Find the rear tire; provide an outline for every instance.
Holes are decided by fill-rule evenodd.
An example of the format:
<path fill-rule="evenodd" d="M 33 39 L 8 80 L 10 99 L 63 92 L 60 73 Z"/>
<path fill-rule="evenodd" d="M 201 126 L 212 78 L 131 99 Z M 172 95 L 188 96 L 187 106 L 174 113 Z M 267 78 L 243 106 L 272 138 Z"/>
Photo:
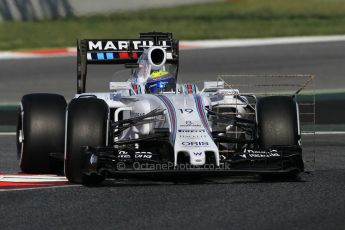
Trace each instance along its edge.
<path fill-rule="evenodd" d="M 21 103 L 21 108 L 18 109 L 17 120 L 17 154 L 20 160 L 20 167 L 22 172 L 35 174 L 38 173 L 53 173 L 55 174 L 62 173 L 63 169 L 63 163 L 57 161 L 49 156 L 50 153 L 64 153 L 64 147 L 65 119 L 66 102 L 63 96 L 55 94 L 45 94 L 28 94 L 23 97 Z"/>
<path fill-rule="evenodd" d="M 102 100 L 94 98 L 78 98 L 71 101 L 68 106 L 67 126 L 66 135 L 65 172 L 66 176 L 70 182 L 82 184 L 95 184 L 99 183 L 104 179 L 102 177 L 94 175 L 88 176 L 83 174 L 84 160 L 82 149 L 81 146 L 106 146 L 108 118 L 108 105 Z"/>
<path fill-rule="evenodd" d="M 258 134 L 259 146 L 262 148 L 267 149 L 275 145 L 298 145 L 299 138 L 298 121 L 298 116 L 297 105 L 293 98 L 285 96 L 271 96 L 260 99 L 257 104 L 257 112 Z"/>

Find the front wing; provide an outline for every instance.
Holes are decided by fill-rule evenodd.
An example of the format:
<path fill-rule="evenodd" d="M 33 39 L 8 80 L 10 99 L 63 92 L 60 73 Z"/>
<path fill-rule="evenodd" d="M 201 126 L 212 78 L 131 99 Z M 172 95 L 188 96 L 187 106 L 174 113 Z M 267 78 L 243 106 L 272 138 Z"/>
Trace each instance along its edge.
<path fill-rule="evenodd" d="M 84 174 L 89 175 L 93 174 L 116 178 L 121 177 L 152 176 L 194 176 L 223 176 L 243 174 L 297 174 L 304 171 L 304 167 L 301 148 L 297 146 L 275 146 L 268 150 L 263 150 L 245 149 L 239 152 L 229 152 L 220 154 L 220 165 L 216 167 L 216 164 L 209 161 L 203 166 L 194 166 L 187 163 L 174 165 L 173 161 L 169 161 L 161 158 L 160 154 L 156 153 L 141 151 L 137 149 L 116 149 L 113 147 L 91 147 L 83 146 L 84 156 Z"/>

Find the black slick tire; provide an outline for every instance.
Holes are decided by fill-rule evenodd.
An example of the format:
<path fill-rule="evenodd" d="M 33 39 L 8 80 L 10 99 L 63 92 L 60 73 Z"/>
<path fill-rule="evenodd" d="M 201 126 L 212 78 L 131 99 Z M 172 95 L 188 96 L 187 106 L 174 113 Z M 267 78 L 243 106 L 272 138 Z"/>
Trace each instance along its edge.
<path fill-rule="evenodd" d="M 24 96 L 21 101 L 21 106 L 18 110 L 17 119 L 17 153 L 20 160 L 20 167 L 22 172 L 31 174 L 44 173 L 52 173 L 56 174 L 63 172 L 63 162 L 58 162 L 50 157 L 50 153 L 59 153 L 62 155 L 64 151 L 65 116 L 66 106 L 66 102 L 63 96 L 55 94 L 47 94 L 41 93 L 39 94 L 29 94 Z"/>
<path fill-rule="evenodd" d="M 88 176 L 83 174 L 84 160 L 82 146 L 105 146 L 107 137 L 108 111 L 109 110 L 107 104 L 102 100 L 90 97 L 88 98 L 80 98 L 74 99 L 69 103 L 68 108 L 67 122 L 66 139 L 65 168 L 65 174 L 69 181 L 73 183 L 84 184 L 95 184 L 100 183 L 103 179 L 103 177 L 94 175 Z"/>

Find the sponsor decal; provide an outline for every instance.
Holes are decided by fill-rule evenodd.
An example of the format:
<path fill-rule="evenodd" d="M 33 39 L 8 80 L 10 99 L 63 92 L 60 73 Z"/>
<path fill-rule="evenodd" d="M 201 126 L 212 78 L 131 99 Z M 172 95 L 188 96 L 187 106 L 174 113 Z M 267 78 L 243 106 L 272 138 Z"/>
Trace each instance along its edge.
<path fill-rule="evenodd" d="M 130 159 L 131 157 L 128 153 L 127 151 L 120 150 L 118 153 L 118 158 L 121 159 Z"/>
<path fill-rule="evenodd" d="M 154 45 L 153 41 L 149 41 L 135 40 L 123 41 L 119 40 L 117 41 L 88 41 L 88 50 L 91 51 L 121 51 L 130 49 L 128 48 L 132 46 L 134 50 L 137 50 L 150 47 Z M 164 49 L 171 46 L 167 46 L 167 41 L 160 41 L 159 46 L 163 48 Z"/>
<path fill-rule="evenodd" d="M 143 152 L 137 151 L 139 152 L 135 152 L 135 158 L 138 159 L 151 159 L 152 157 L 152 153 L 150 152 Z"/>
<path fill-rule="evenodd" d="M 277 150 L 273 150 L 275 149 L 269 151 L 261 150 L 245 149 L 243 154 L 239 155 L 240 156 L 244 158 L 247 158 L 247 156 L 251 158 L 263 158 L 276 157 L 280 157 L 280 155 Z"/>
<path fill-rule="evenodd" d="M 201 127 L 201 125 L 199 124 L 195 124 L 191 121 L 185 121 L 185 124 L 183 125 L 179 125 L 182 127 Z"/>
<path fill-rule="evenodd" d="M 184 138 L 187 139 L 185 138 L 190 139 L 199 139 L 199 140 L 203 138 L 207 138 L 207 136 L 205 135 L 200 136 L 202 135 L 192 135 L 194 136 L 190 135 L 179 135 L 180 138 Z"/>
<path fill-rule="evenodd" d="M 193 141 L 189 142 L 182 142 L 182 145 L 187 147 L 191 147 L 198 146 L 196 147 L 204 146 L 208 146 L 209 144 L 208 142 L 204 141 Z"/>
<path fill-rule="evenodd" d="M 204 133 L 207 131 L 203 130 L 193 130 L 183 129 L 179 129 L 178 132 L 185 133 Z"/>

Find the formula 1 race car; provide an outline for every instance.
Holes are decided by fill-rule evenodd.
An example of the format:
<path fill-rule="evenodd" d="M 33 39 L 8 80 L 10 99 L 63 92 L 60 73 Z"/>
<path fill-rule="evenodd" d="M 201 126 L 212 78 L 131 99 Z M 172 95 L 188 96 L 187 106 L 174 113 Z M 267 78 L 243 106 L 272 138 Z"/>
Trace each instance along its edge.
<path fill-rule="evenodd" d="M 78 41 L 77 61 L 78 65 L 77 92 L 74 98 L 67 104 L 63 96 L 52 94 L 31 94 L 23 96 L 18 114 L 17 135 L 17 146 L 21 171 L 28 173 L 64 173 L 71 183 L 96 184 L 108 177 L 121 178 L 144 176 L 219 176 L 239 174 L 280 175 L 297 175 L 305 170 L 302 156 L 299 109 L 294 96 L 278 96 L 258 97 L 248 94 L 242 95 L 238 89 L 228 88 L 224 81 L 205 81 L 202 87 L 192 84 L 184 84 L 176 83 L 179 63 L 179 42 L 169 33 L 152 32 L 141 33 L 139 39 L 104 40 L 92 39 Z M 110 92 L 100 93 L 85 92 L 87 69 L 88 64 L 123 64 L 132 71 L 126 82 L 110 82 Z"/>

